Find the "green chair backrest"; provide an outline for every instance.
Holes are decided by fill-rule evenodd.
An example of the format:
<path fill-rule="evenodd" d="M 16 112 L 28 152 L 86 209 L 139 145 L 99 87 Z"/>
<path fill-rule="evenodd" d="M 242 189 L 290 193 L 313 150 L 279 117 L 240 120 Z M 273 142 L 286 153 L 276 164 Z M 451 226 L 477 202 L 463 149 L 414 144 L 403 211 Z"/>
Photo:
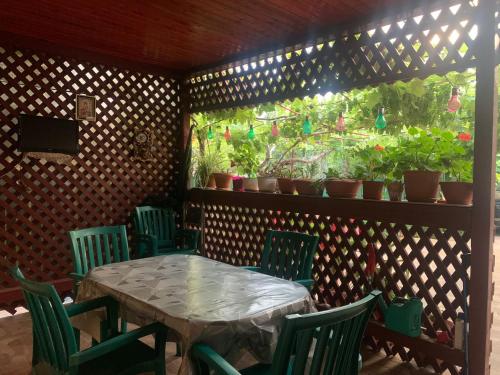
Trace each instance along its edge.
<path fill-rule="evenodd" d="M 266 234 L 266 239 L 261 261 L 261 270 L 266 274 L 289 280 L 311 279 L 312 264 L 318 243 L 319 237 L 297 232 L 279 231 L 269 230 Z"/>
<path fill-rule="evenodd" d="M 303 375 L 353 375 L 358 374 L 358 360 L 360 345 L 367 323 L 380 296 L 381 291 L 373 291 L 370 295 L 355 303 L 326 311 L 304 315 L 291 315 L 286 317 L 278 341 L 272 364 L 272 374 Z M 309 361 L 309 353 L 313 354 Z"/>
<path fill-rule="evenodd" d="M 38 361 L 45 362 L 58 372 L 64 373 L 69 368 L 69 356 L 77 352 L 77 345 L 74 333 L 69 318 L 63 305 L 55 289 L 52 285 L 26 280 L 17 266 L 10 270 L 12 276 L 20 283 L 32 320 L 34 347 L 37 351 L 36 356 Z"/>
<path fill-rule="evenodd" d="M 155 235 L 157 238 L 160 246 L 171 246 L 175 245 L 175 234 L 176 230 L 175 215 L 171 209 L 151 206 L 140 206 L 135 208 L 134 217 L 134 222 L 136 233 L 143 234 Z"/>
<path fill-rule="evenodd" d="M 118 226 L 107 226 L 82 229 L 69 232 L 75 272 L 84 275 L 90 270 L 101 265 L 125 261 L 129 260 L 129 252 L 126 228 L 123 224 Z"/>

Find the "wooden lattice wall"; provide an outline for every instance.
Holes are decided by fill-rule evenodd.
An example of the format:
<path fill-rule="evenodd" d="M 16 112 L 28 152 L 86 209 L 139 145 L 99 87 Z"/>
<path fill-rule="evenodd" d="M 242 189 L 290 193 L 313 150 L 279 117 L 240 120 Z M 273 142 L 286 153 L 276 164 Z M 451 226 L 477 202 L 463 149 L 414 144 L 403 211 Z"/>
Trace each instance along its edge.
<path fill-rule="evenodd" d="M 477 35 L 477 15 L 476 6 L 468 0 L 445 0 L 426 8 L 400 14 L 379 23 L 345 27 L 306 43 L 302 43 L 193 73 L 187 77 L 185 84 L 190 97 L 189 110 L 194 113 L 226 108 L 246 106 L 329 92 L 345 91 L 354 88 L 444 73 L 451 71 L 461 71 L 476 65 L 475 42 Z"/>
<path fill-rule="evenodd" d="M 0 309 L 11 309 L 17 305 L 21 297 L 13 281 L 6 273 L 6 267 L 17 262 L 28 277 L 55 282 L 62 292 L 69 290 L 68 273 L 73 270 L 66 231 L 77 228 L 124 223 L 128 223 L 131 210 L 148 195 L 167 193 L 173 187 L 179 167 L 177 140 L 180 136 L 180 103 L 178 81 L 166 77 L 41 54 L 0 47 L 0 225 Z M 77 93 L 97 96 L 97 122 L 80 121 L 80 152 L 68 165 L 23 157 L 16 151 L 18 125 L 17 116 L 22 113 L 68 119 L 75 118 L 75 97 Z M 136 161 L 133 157 L 133 135 L 136 128 L 149 129 L 153 135 L 151 161 Z"/>
<path fill-rule="evenodd" d="M 192 205 L 203 208 L 203 250 L 208 257 L 238 266 L 259 264 L 266 231 L 270 229 L 298 231 L 318 235 L 320 239 L 318 252 L 314 262 L 313 272 L 315 283 L 312 294 L 320 302 L 338 306 L 356 301 L 373 288 L 382 290 L 387 301 L 393 296 L 417 296 L 424 304 L 423 325 L 425 334 L 435 339 L 438 330 L 447 332 L 451 338 L 454 334 L 449 323 L 455 321 L 457 314 L 464 311 L 464 284 L 468 279 L 469 267 L 462 259 L 470 253 L 471 207 L 375 201 L 336 199 L 283 195 L 215 191 L 194 189 L 190 192 Z M 407 347 L 387 336 L 391 332 L 374 324 L 372 345 L 392 355 L 400 355 L 403 360 L 414 360 L 420 365 L 431 364 L 437 371 L 457 374 L 464 363 L 464 353 L 430 341 L 406 338 Z M 371 282 L 365 272 L 370 247 L 374 249 L 378 265 L 375 278 Z"/>

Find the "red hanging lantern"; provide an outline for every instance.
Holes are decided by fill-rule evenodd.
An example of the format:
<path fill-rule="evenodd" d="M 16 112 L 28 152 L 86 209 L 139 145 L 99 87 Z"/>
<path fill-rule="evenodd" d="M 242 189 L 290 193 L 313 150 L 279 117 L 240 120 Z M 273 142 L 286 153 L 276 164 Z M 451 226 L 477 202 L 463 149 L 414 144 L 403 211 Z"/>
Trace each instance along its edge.
<path fill-rule="evenodd" d="M 273 121 L 271 132 L 272 136 L 274 137 L 278 137 L 279 135 L 279 129 L 277 124 L 276 121 Z"/>
<path fill-rule="evenodd" d="M 231 138 L 231 133 L 228 126 L 226 126 L 226 131 L 225 129 L 224 137 L 227 142 L 229 142 Z"/>

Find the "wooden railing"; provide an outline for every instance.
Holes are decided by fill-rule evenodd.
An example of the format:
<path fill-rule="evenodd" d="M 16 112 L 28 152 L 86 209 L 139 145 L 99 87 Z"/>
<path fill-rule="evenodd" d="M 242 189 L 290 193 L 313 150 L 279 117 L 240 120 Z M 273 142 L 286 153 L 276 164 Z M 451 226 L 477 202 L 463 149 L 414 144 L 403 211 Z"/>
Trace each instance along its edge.
<path fill-rule="evenodd" d="M 373 347 L 384 350 L 389 354 L 399 354 L 402 358 L 432 365 L 437 370 L 457 374 L 464 363 L 464 353 L 434 342 L 438 331 L 445 331 L 452 338 L 454 333 L 450 323 L 455 321 L 458 313 L 464 311 L 464 283 L 468 281 L 469 268 L 462 261 L 463 254 L 470 254 L 471 207 L 453 205 L 323 198 L 274 194 L 191 189 L 189 197 L 190 206 L 202 207 L 203 250 L 208 257 L 236 265 L 255 265 L 259 264 L 265 231 L 271 229 L 299 231 L 319 235 L 320 241 L 313 269 L 315 283 L 312 293 L 318 302 L 337 306 L 352 302 L 360 298 L 373 288 L 382 289 L 387 302 L 393 296 L 417 296 L 424 304 L 423 326 L 426 335 L 417 339 L 408 338 L 402 342 L 388 343 L 396 336 L 382 327 L 372 325 L 369 331 L 372 336 L 369 340 Z M 370 248 L 374 249 L 377 262 L 376 274 L 373 278 L 367 276 L 365 270 Z"/>

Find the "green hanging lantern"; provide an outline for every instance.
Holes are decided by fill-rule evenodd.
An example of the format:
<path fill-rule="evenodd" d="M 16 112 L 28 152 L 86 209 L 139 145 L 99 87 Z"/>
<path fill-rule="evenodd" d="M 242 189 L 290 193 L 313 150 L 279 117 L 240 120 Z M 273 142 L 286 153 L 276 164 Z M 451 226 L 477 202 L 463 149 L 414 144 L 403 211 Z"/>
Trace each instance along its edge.
<path fill-rule="evenodd" d="M 255 132 L 253 128 L 253 125 L 250 125 L 250 128 L 247 134 L 247 136 L 249 140 L 253 140 L 255 137 Z"/>
<path fill-rule="evenodd" d="M 208 140 L 212 140 L 214 137 L 214 135 L 211 127 L 210 125 L 207 133 L 207 138 Z"/>
<path fill-rule="evenodd" d="M 387 125 L 387 124 L 386 120 L 384 116 L 384 112 L 385 112 L 383 107 L 381 107 L 378 112 L 378 115 L 375 122 L 375 125 L 377 129 L 385 129 Z"/>
<path fill-rule="evenodd" d="M 312 127 L 311 123 L 309 119 L 309 116 L 306 116 L 306 117 L 303 124 L 303 134 L 306 135 L 310 135 L 312 132 Z"/>

